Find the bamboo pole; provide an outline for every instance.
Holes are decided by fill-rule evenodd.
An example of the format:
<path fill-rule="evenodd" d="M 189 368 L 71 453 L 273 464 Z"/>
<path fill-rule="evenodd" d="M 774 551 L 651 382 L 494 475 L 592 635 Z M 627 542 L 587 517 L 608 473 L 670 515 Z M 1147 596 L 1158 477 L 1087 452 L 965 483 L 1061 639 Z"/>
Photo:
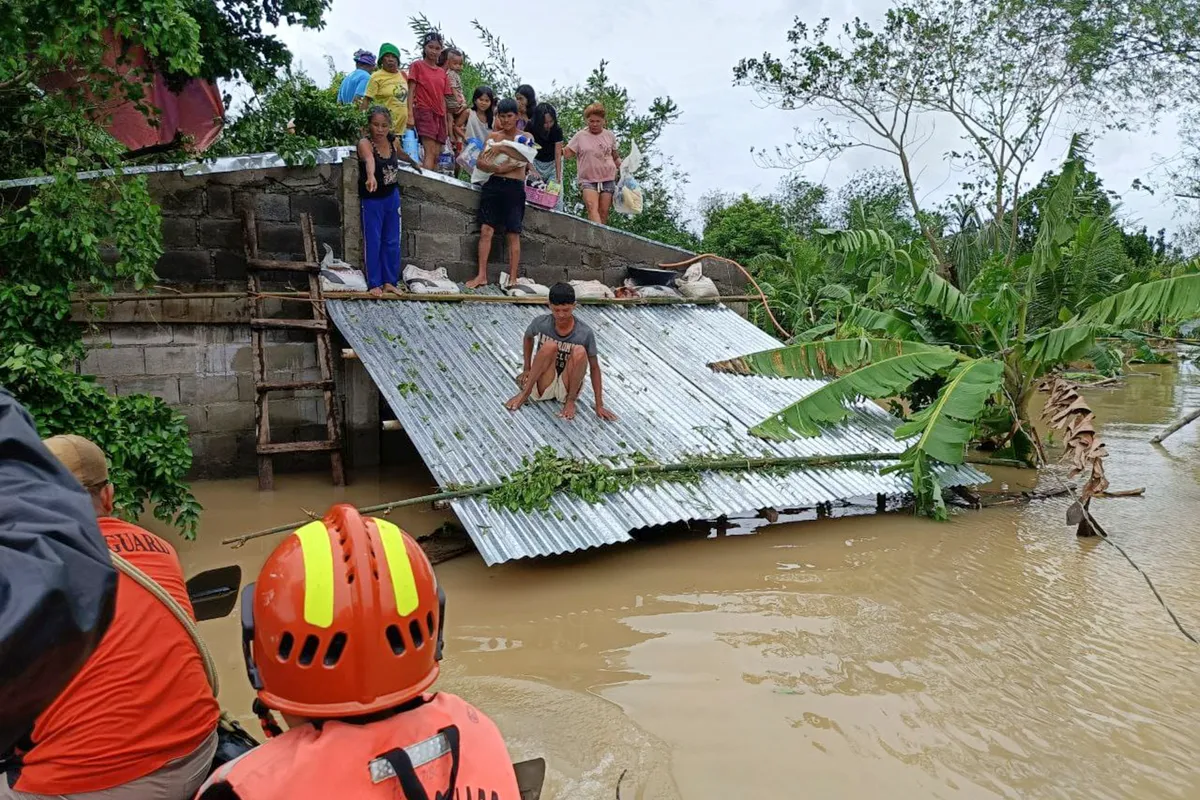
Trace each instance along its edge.
<path fill-rule="evenodd" d="M 428 294 L 410 293 L 376 296 L 363 292 L 324 292 L 325 299 L 342 300 L 396 301 L 441 303 L 464 302 L 477 302 L 522 305 L 546 305 L 546 297 L 536 296 L 511 297 L 504 295 L 487 295 L 462 293 Z M 710 305 L 732 302 L 761 302 L 761 298 L 751 295 L 732 295 L 709 298 L 646 297 L 626 298 L 578 298 L 576 303 L 582 305 L 642 306 L 665 305 Z M 131 293 L 77 295 L 74 300 L 97 304 L 145 301 L 204 299 L 249 299 L 246 292 L 197 292 L 170 294 Z M 257 292 L 258 297 L 309 302 L 311 298 L 307 292 L 280 292 Z"/>
<path fill-rule="evenodd" d="M 1164 440 L 1195 420 L 1200 419 L 1200 409 L 1189 414 L 1173 423 L 1161 433 L 1151 439 L 1149 443 L 1156 444 L 1161 444 Z"/>
<path fill-rule="evenodd" d="M 836 466 L 852 463 L 879 461 L 897 461 L 903 456 L 899 453 L 863 453 L 846 455 L 763 458 L 727 458 L 660 465 L 646 465 L 614 469 L 609 472 L 615 476 L 647 475 L 691 471 L 719 471 Z M 441 492 L 357 509 L 361 514 L 390 513 L 393 509 L 483 495 L 499 489 L 502 484 L 492 483 L 459 490 Z M 305 520 L 222 540 L 221 544 L 240 547 L 250 540 L 295 529 L 309 521 Z M 966 461 L 973 464 L 1008 467 L 1027 468 L 1025 462 L 1003 459 L 968 456 Z"/>

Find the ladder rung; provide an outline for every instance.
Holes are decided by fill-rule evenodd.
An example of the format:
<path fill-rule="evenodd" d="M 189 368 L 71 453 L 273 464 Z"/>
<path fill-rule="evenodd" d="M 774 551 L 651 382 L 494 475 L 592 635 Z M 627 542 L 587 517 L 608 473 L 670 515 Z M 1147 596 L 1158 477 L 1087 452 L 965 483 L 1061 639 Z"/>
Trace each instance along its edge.
<path fill-rule="evenodd" d="M 325 331 L 329 328 L 325 320 L 299 319 L 263 318 L 255 318 L 250 321 L 251 328 L 265 329 L 301 329 L 321 331 Z"/>
<path fill-rule="evenodd" d="M 309 389 L 327 389 L 332 390 L 334 387 L 334 380 L 308 380 L 304 381 L 280 382 L 261 382 L 255 385 L 257 392 L 262 393 L 277 391 Z"/>
<path fill-rule="evenodd" d="M 320 265 L 314 262 L 277 260 L 254 258 L 247 258 L 247 267 L 251 269 L 278 271 L 315 272 L 320 271 Z"/>
<path fill-rule="evenodd" d="M 300 442 L 286 442 L 258 444 L 256 449 L 257 455 L 270 455 L 286 453 L 309 452 L 324 452 L 339 451 L 341 447 L 340 442 L 326 441 L 302 441 Z"/>

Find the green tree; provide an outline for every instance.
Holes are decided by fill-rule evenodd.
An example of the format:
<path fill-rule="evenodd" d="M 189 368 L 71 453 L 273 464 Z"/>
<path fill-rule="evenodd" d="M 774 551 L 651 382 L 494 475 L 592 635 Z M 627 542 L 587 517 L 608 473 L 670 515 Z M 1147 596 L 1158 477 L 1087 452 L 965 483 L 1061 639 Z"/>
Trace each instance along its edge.
<path fill-rule="evenodd" d="M 834 378 L 819 389 L 755 426 L 750 432 L 768 438 L 810 437 L 850 416 L 847 406 L 860 396 L 883 399 L 912 390 L 919 381 L 937 378 L 937 396 L 896 431 L 897 440 L 911 440 L 899 467 L 911 475 L 920 510 L 941 518 L 946 514 L 934 470 L 936 463 L 962 465 L 968 444 L 982 435 L 994 437 L 1018 456 L 1044 460 L 1027 416 L 1030 398 L 1041 378 L 1094 349 L 1097 336 L 1148 323 L 1188 319 L 1200 315 L 1200 269 L 1134 286 L 1120 293 L 1078 290 L 1079 277 L 1103 274 L 1102 262 L 1113 249 L 1103 247 L 1107 220 L 1088 216 L 1077 220 L 1073 207 L 1086 166 L 1081 141 L 1074 140 L 1069 159 L 1041 204 L 1038 233 L 1029 253 L 1011 261 L 996 257 L 962 292 L 934 269 L 933 254 L 923 241 L 899 247 L 884 232 L 846 231 L 830 234 L 831 244 L 852 258 L 885 250 L 893 263 L 883 274 L 890 285 L 881 304 L 846 302 L 834 338 L 801 342 L 712 365 L 722 371 L 780 376 Z M 938 325 L 923 321 L 932 312 Z"/>
<path fill-rule="evenodd" d="M 703 208 L 703 235 L 700 246 L 702 250 L 726 257 L 745 265 L 758 255 L 769 254 L 781 257 L 785 255 L 796 236 L 788 227 L 785 208 L 776 200 L 769 198 L 755 198 L 743 193 L 740 197 L 709 196 Z"/>

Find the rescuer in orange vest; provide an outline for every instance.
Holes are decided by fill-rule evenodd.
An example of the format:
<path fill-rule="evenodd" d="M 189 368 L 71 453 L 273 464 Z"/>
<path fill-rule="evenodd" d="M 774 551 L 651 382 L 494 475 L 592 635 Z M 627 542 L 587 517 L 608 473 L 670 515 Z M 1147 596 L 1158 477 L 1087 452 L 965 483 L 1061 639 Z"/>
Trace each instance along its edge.
<path fill-rule="evenodd" d="M 494 722 L 454 694 L 427 692 L 438 677 L 444 629 L 444 597 L 423 549 L 408 535 L 387 520 L 363 517 L 350 505 L 336 505 L 322 519 L 303 526 L 285 539 L 267 559 L 256 582 L 244 588 L 241 600 L 244 657 L 250 679 L 263 705 L 282 713 L 290 729 L 215 771 L 197 793 L 198 800 L 324 799 L 340 797 L 427 800 L 462 797 L 521 800 L 508 750 Z"/>

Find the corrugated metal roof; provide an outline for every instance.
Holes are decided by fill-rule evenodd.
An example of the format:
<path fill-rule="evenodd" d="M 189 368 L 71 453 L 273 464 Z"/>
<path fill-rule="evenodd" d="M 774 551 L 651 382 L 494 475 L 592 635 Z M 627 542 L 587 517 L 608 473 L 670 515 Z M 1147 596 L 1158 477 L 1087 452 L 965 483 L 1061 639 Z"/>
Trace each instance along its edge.
<path fill-rule="evenodd" d="M 531 404 L 513 415 L 502 404 L 517 391 L 514 378 L 522 366 L 522 336 L 528 324 L 545 307 L 513 304 L 330 300 L 326 306 L 442 487 L 493 482 L 521 467 L 522 458 L 549 444 L 565 456 L 597 462 L 638 452 L 659 463 L 676 463 L 700 456 L 796 456 L 898 451 L 894 419 L 871 401 L 857 404 L 849 421 L 818 437 L 771 443 L 749 435 L 747 428 L 814 390 L 820 381 L 737 376 L 713 373 L 706 363 L 777 346 L 778 342 L 726 307 L 685 305 L 637 307 L 582 306 L 576 314 L 596 330 L 606 403 L 621 419 L 607 424 L 594 417 L 590 387 L 581 397 L 576 420 L 559 420 L 557 404 Z M 513 513 L 474 497 L 451 503 L 488 565 L 518 558 L 554 554 L 631 540 L 630 531 L 652 525 L 748 512 L 766 507 L 791 508 L 840 499 L 910 491 L 910 482 L 898 475 L 880 475 L 872 465 L 805 470 L 786 473 L 705 473 L 698 482 L 639 485 L 595 505 L 572 497 L 556 496 L 549 512 Z M 942 479 L 950 485 L 986 482 L 989 478 L 973 468 L 943 468 Z"/>

